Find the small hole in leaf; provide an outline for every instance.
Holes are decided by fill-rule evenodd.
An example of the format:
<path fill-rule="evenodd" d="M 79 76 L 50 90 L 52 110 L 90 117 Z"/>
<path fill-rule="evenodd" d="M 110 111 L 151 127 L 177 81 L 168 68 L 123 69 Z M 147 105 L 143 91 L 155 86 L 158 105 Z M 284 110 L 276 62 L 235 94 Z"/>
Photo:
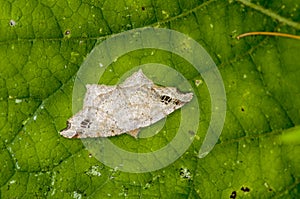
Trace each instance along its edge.
<path fill-rule="evenodd" d="M 68 35 L 70 35 L 71 31 L 70 30 L 66 30 L 65 33 L 66 37 Z"/>

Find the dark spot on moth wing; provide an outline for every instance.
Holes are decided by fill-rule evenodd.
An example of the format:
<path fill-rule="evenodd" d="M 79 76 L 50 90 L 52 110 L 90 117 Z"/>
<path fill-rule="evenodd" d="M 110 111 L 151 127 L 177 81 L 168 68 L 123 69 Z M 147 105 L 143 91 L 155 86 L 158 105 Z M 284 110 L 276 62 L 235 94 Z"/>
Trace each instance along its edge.
<path fill-rule="evenodd" d="M 165 104 L 165 105 L 169 104 L 172 100 L 172 98 L 166 95 L 162 95 L 161 97 L 160 95 L 161 102 Z"/>
<path fill-rule="evenodd" d="M 66 124 L 67 124 L 67 127 L 66 128 L 61 130 L 61 132 L 67 130 L 71 128 L 71 124 L 68 120 Z"/>
<path fill-rule="evenodd" d="M 115 130 L 113 129 L 111 129 L 111 136 L 115 136 Z"/>
<path fill-rule="evenodd" d="M 167 105 L 171 102 L 173 103 L 171 104 L 178 105 L 182 103 L 180 100 L 172 98 L 171 97 L 166 95 L 164 95 L 160 96 L 160 98 L 161 102 L 165 104 L 166 105 Z"/>
<path fill-rule="evenodd" d="M 67 126 L 65 130 L 66 130 L 70 129 L 72 125 L 71 124 L 68 120 L 67 122 Z"/>
<path fill-rule="evenodd" d="M 173 104 L 178 105 L 182 102 L 181 101 L 177 99 L 175 99 L 171 102 L 173 102 Z"/>
<path fill-rule="evenodd" d="M 156 99 L 160 99 L 161 101 L 161 95 L 152 87 L 151 86 L 150 91 L 152 96 Z"/>
<path fill-rule="evenodd" d="M 230 196 L 230 198 L 235 199 L 237 196 L 237 192 L 235 191 L 233 191 Z"/>
<path fill-rule="evenodd" d="M 89 119 L 85 119 L 81 122 L 80 126 L 83 128 L 90 128 L 90 126 L 92 123 Z"/>

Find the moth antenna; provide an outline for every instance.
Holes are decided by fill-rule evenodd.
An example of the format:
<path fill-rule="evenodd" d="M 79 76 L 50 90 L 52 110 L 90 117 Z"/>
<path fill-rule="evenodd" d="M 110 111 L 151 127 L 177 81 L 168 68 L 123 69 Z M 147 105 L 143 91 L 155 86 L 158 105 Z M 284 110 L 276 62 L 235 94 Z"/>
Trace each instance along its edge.
<path fill-rule="evenodd" d="M 236 38 L 239 40 L 241 38 L 248 36 L 260 35 L 275 36 L 290 38 L 295 39 L 299 39 L 300 41 L 300 36 L 296 35 L 289 34 L 285 33 L 275 32 L 247 32 L 249 33 L 244 33 L 237 36 Z"/>

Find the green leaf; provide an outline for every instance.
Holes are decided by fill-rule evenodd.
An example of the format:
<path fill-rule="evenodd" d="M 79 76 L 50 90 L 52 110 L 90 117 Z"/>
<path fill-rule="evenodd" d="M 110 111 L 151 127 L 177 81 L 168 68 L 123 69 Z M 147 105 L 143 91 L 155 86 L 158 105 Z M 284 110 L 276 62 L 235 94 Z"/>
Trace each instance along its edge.
<path fill-rule="evenodd" d="M 79 1 L 75 0 L 39 1 L 8 1 L 0 0 L 0 180 L 0 198 L 178 198 L 260 198 L 298 198 L 300 194 L 299 126 L 300 122 L 300 41 L 286 38 L 263 36 L 250 36 L 237 41 L 236 36 L 244 32 L 257 31 L 278 31 L 293 34 L 299 34 L 300 26 L 299 0 L 289 1 L 248 1 L 244 0 L 230 1 L 161 0 L 153 1 Z M 210 106 L 210 96 L 205 84 L 196 85 L 195 81 L 201 80 L 201 76 L 185 60 L 171 53 L 154 49 L 131 52 L 123 56 L 108 68 L 100 82 L 108 84 L 116 84 L 124 73 L 138 65 L 151 62 L 155 62 L 167 65 L 182 73 L 189 81 L 196 92 L 201 113 L 200 124 L 196 138 L 184 155 L 167 167 L 156 171 L 138 174 L 121 172 L 116 168 L 107 167 L 90 154 L 80 140 L 66 139 L 60 136 L 58 132 L 66 127 L 66 120 L 72 116 L 72 95 L 74 80 L 83 61 L 97 44 L 120 32 L 146 26 L 167 28 L 181 32 L 194 39 L 206 49 L 216 63 L 224 81 L 227 97 L 227 109 L 225 125 L 221 136 L 216 146 L 205 158 L 199 159 L 197 155 L 209 125 L 211 111 Z M 168 117 L 163 130 L 152 138 L 140 140 L 135 140 L 125 134 L 111 139 L 116 145 L 130 151 L 137 152 L 153 151 L 165 145 L 175 136 L 181 112 L 176 112 Z M 292 142 L 290 133 L 299 140 Z"/>

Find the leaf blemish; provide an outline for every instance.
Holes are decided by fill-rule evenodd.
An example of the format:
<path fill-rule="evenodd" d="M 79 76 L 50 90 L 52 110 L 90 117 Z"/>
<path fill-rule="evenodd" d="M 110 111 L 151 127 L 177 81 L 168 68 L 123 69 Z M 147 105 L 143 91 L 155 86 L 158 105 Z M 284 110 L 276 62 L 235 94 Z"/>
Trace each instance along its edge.
<path fill-rule="evenodd" d="M 230 196 L 230 198 L 235 199 L 237 195 L 237 192 L 235 191 L 233 191 Z"/>
<path fill-rule="evenodd" d="M 191 130 L 188 131 L 190 135 L 195 135 L 195 132 Z"/>
<path fill-rule="evenodd" d="M 250 192 L 250 189 L 247 187 L 243 187 L 240 189 L 244 192 Z"/>
<path fill-rule="evenodd" d="M 10 26 L 12 27 L 16 26 L 16 22 L 15 21 L 11 19 L 9 23 Z"/>
<path fill-rule="evenodd" d="M 185 168 L 181 168 L 180 171 L 180 177 L 186 179 L 191 179 L 191 174 L 189 170 L 190 169 Z"/>
<path fill-rule="evenodd" d="M 195 84 L 197 87 L 203 83 L 203 81 L 201 80 L 195 80 Z"/>
<path fill-rule="evenodd" d="M 66 30 L 64 34 L 66 35 L 64 36 L 67 36 L 71 34 L 71 31 L 70 30 Z"/>

